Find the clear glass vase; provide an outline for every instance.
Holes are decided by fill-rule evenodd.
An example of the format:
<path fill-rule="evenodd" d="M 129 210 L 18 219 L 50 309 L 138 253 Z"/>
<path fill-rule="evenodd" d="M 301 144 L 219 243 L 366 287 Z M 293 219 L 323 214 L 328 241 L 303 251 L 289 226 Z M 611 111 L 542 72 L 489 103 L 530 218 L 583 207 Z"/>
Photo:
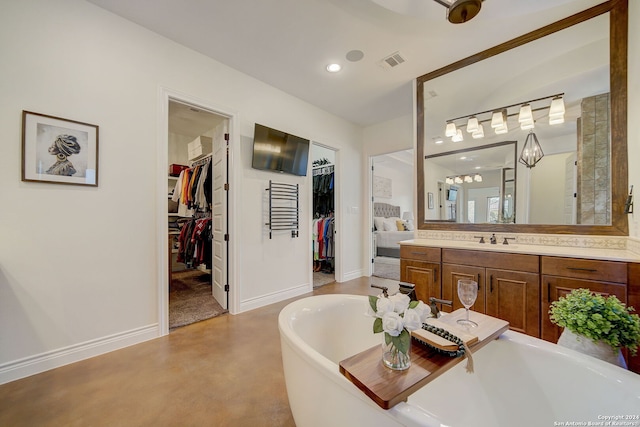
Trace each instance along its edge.
<path fill-rule="evenodd" d="M 383 333 L 382 352 L 382 360 L 384 365 L 393 370 L 405 370 L 409 368 L 411 364 L 410 356 L 411 348 L 411 340 L 409 340 L 409 345 L 406 353 L 404 353 L 397 348 L 386 332 Z"/>

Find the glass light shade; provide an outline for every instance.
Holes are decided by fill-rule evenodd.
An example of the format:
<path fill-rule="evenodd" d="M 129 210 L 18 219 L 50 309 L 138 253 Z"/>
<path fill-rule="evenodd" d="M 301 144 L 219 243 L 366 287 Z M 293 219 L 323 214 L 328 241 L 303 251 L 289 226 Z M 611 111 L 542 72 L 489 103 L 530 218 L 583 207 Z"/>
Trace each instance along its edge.
<path fill-rule="evenodd" d="M 457 184 L 462 184 L 463 182 L 462 178 L 460 176 L 456 176 L 454 179 L 454 182 Z"/>
<path fill-rule="evenodd" d="M 457 129 L 456 135 L 453 136 L 452 141 L 455 142 L 459 142 L 463 141 L 463 135 L 461 129 Z"/>
<path fill-rule="evenodd" d="M 472 134 L 478 130 L 479 124 L 478 120 L 477 118 L 472 116 L 468 120 L 466 128 L 467 132 Z"/>
<path fill-rule="evenodd" d="M 553 117 L 555 116 L 549 116 L 549 124 L 552 125 L 560 124 L 564 123 L 564 115 Z"/>
<path fill-rule="evenodd" d="M 476 131 L 472 133 L 472 137 L 475 139 L 483 138 L 484 136 L 483 124 L 479 124 L 477 131 Z"/>
<path fill-rule="evenodd" d="M 482 176 L 480 174 L 476 174 L 474 177 L 474 181 L 478 182 L 482 182 Z"/>
<path fill-rule="evenodd" d="M 520 127 L 523 130 L 529 130 L 534 128 L 535 126 L 533 120 L 529 121 L 521 122 Z"/>
<path fill-rule="evenodd" d="M 454 137 L 456 134 L 456 127 L 454 123 L 450 122 L 448 122 L 446 126 L 445 135 L 447 137 Z"/>
<path fill-rule="evenodd" d="M 491 126 L 493 128 L 497 128 L 505 125 L 507 119 L 506 114 L 506 110 L 502 110 L 498 111 L 494 111 L 492 115 Z"/>
<path fill-rule="evenodd" d="M 469 183 L 473 182 L 473 178 L 470 176 L 466 175 L 465 177 L 464 175 L 464 182 Z"/>
<path fill-rule="evenodd" d="M 450 185 L 454 183 L 454 179 L 452 177 L 448 177 L 445 179 L 445 183 Z"/>
<path fill-rule="evenodd" d="M 532 111 L 530 104 L 523 104 L 520 109 L 518 120 L 520 123 L 527 122 L 533 122 L 533 118 Z"/>
<path fill-rule="evenodd" d="M 557 97 L 552 100 L 549 110 L 549 116 L 551 117 L 555 117 L 566 114 L 565 113 L 565 107 L 563 97 Z"/>
<path fill-rule="evenodd" d="M 504 134 L 508 133 L 508 127 L 506 123 L 506 121 L 503 126 L 497 127 L 495 129 L 495 133 L 498 134 Z"/>
<path fill-rule="evenodd" d="M 518 161 L 523 164 L 528 168 L 532 168 L 543 158 L 544 154 L 536 136 L 535 133 L 531 132 L 527 135 L 525 142 L 522 152 Z"/>

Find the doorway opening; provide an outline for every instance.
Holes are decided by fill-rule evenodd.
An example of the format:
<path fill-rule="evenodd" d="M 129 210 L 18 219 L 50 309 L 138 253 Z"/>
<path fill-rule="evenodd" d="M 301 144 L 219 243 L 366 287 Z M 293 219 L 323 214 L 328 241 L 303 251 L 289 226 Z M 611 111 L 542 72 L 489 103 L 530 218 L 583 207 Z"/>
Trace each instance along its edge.
<path fill-rule="evenodd" d="M 372 230 L 371 239 L 372 255 L 371 259 L 373 276 L 400 281 L 400 241 L 414 239 L 414 185 L 413 168 L 414 162 L 413 149 L 409 149 L 370 157 L 372 193 L 370 211 L 372 219 Z"/>
<path fill-rule="evenodd" d="M 313 204 L 312 210 L 313 216 L 311 223 L 312 230 L 313 264 L 313 287 L 316 288 L 336 281 L 336 242 L 335 238 L 336 232 L 336 211 L 335 182 L 336 150 L 313 142 L 311 147 Z"/>
<path fill-rule="evenodd" d="M 227 255 L 228 191 L 228 164 L 229 118 L 195 105 L 176 99 L 168 99 L 167 168 L 169 172 L 167 191 L 168 220 L 167 224 L 168 244 L 168 326 L 169 330 L 228 313 Z"/>

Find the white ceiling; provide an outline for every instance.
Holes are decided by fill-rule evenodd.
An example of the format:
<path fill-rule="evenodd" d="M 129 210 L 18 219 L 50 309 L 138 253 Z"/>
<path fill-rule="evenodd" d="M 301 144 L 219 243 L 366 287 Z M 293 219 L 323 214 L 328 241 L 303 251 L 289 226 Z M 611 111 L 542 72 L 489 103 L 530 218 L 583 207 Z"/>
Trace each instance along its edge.
<path fill-rule="evenodd" d="M 410 114 L 413 107 L 412 81 L 418 76 L 599 3 L 603 0 L 485 0 L 478 16 L 464 24 L 451 24 L 445 18 L 446 8 L 432 0 L 180 0 L 86 0 L 310 103 L 355 123 L 365 126 Z M 384 69 L 380 64 L 381 59 L 398 51 L 407 61 L 391 69 Z M 359 62 L 349 62 L 344 56 L 351 50 L 361 50 L 365 57 Z M 342 72 L 330 74 L 324 70 L 329 62 L 337 62 L 343 65 Z"/>

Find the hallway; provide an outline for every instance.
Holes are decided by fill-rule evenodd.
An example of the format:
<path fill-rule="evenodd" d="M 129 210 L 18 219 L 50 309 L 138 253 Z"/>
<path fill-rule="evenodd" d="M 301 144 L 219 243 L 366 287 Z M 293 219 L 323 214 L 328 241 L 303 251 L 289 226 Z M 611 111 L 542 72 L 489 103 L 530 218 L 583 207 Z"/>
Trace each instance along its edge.
<path fill-rule="evenodd" d="M 280 311 L 290 300 L 244 313 L 217 317 L 177 329 L 167 336 L 56 369 L 0 386 L 0 426 L 206 426 L 295 426 L 289 407 L 283 375 L 277 318 Z M 333 293 L 369 294 L 369 283 L 393 284 L 397 282 L 373 277 L 363 277 L 342 283 L 332 283 L 316 289 L 310 295 Z"/>

